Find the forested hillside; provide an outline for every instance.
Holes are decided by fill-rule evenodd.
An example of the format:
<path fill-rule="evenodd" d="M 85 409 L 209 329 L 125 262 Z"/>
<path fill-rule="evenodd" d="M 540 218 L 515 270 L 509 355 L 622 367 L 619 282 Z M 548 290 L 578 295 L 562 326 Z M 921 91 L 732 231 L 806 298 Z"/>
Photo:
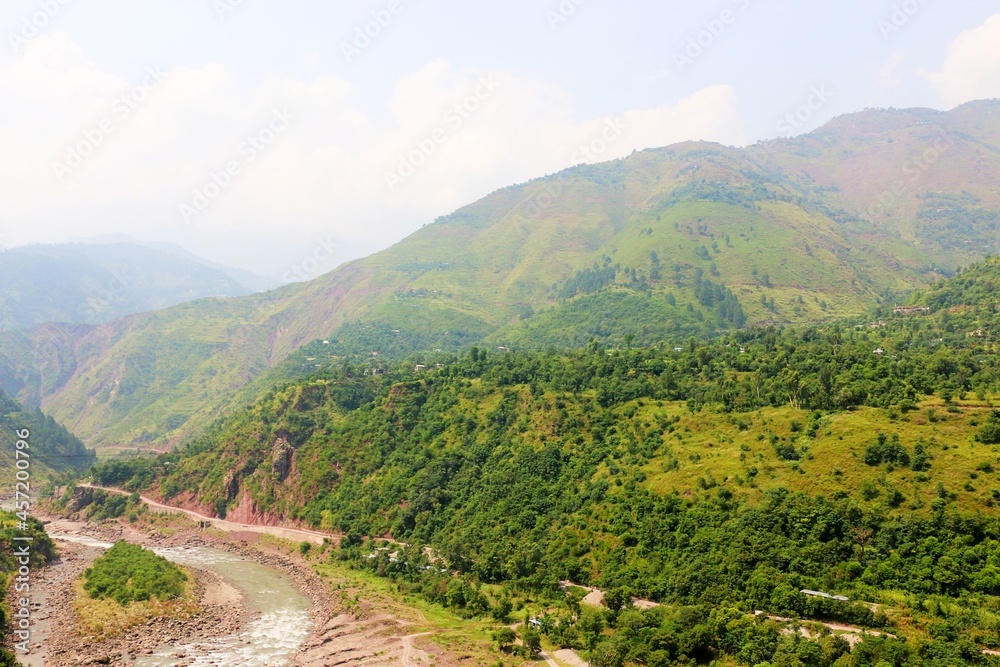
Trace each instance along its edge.
<path fill-rule="evenodd" d="M 89 468 L 97 461 L 95 452 L 86 448 L 82 442 L 53 419 L 37 410 L 26 410 L 0 390 L 0 484 L 4 485 L 0 496 L 8 497 L 14 494 L 15 474 L 18 469 L 27 470 L 35 490 L 32 496 L 39 494 L 44 484 L 60 473 L 78 473 Z M 19 440 L 28 443 L 28 448 L 21 448 L 18 455 L 16 444 Z M 18 434 L 28 431 L 28 437 Z"/>
<path fill-rule="evenodd" d="M 695 339 L 634 349 L 610 349 L 597 342 L 570 354 L 474 349 L 457 357 L 435 352 L 402 365 L 378 360 L 315 370 L 311 377 L 275 388 L 250 408 L 221 421 L 181 451 L 162 458 L 111 462 L 96 469 L 96 481 L 139 489 L 220 515 L 281 518 L 357 537 L 389 535 L 414 547 L 405 564 L 346 551 L 343 556 L 470 615 L 503 615 L 503 596 L 540 595 L 560 607 L 560 580 L 601 587 L 619 601 L 637 596 L 665 603 L 658 611 L 604 618 L 617 632 L 587 637 L 578 614 L 547 629 L 550 640 L 590 651 L 599 664 L 669 664 L 683 656 L 704 663 L 725 653 L 741 664 L 836 664 L 954 665 L 986 661 L 979 646 L 1000 647 L 1000 409 L 1000 370 L 995 359 L 1000 316 L 989 285 L 1000 277 L 1000 261 L 990 260 L 914 296 L 906 308 L 885 307 L 868 317 L 818 327 L 749 329 L 709 340 Z M 795 639 L 746 617 L 756 609 L 775 616 L 834 620 L 882 629 L 904 640 L 869 639 L 856 648 Z M 464 594 L 452 596 L 450 578 L 419 559 L 420 545 L 429 545 L 460 575 Z M 842 603 L 801 595 L 801 589 L 828 591 L 863 603 Z M 783 662 L 789 650 L 804 662 Z"/>
<path fill-rule="evenodd" d="M 1000 104 L 976 101 L 946 113 L 925 109 L 868 111 L 841 117 L 814 133 L 742 149 L 692 142 L 638 152 L 620 161 L 575 167 L 528 183 L 508 187 L 429 224 L 395 246 L 305 284 L 241 299 L 207 300 L 92 327 L 50 327 L 0 335 L 0 386 L 30 405 L 41 404 L 92 445 L 170 444 L 206 426 L 240 391 L 308 343 L 327 340 L 323 354 L 335 362 L 428 349 L 456 352 L 473 344 L 536 349 L 578 347 L 596 339 L 609 346 L 644 345 L 736 330 L 743 326 L 800 325 L 856 316 L 939 280 L 995 249 L 1000 202 L 995 185 L 1000 177 Z M 295 364 L 330 364 L 311 352 Z"/>

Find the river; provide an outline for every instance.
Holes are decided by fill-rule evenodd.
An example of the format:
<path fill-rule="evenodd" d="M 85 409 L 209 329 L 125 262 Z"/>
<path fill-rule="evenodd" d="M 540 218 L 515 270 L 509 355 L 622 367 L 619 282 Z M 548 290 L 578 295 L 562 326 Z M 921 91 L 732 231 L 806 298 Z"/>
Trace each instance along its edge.
<path fill-rule="evenodd" d="M 214 571 L 242 593 L 248 610 L 260 614 L 239 633 L 191 643 L 178 643 L 160 647 L 153 654 L 140 657 L 133 663 L 140 667 L 164 667 L 177 663 L 176 654 L 184 653 L 185 664 L 194 666 L 229 665 L 244 667 L 280 667 L 291 663 L 291 658 L 300 648 L 310 631 L 311 621 L 309 614 L 311 602 L 290 577 L 274 568 L 211 547 L 171 547 L 153 549 L 156 553 L 180 565 Z M 51 538 L 98 548 L 110 548 L 111 544 L 83 536 L 52 533 Z"/>

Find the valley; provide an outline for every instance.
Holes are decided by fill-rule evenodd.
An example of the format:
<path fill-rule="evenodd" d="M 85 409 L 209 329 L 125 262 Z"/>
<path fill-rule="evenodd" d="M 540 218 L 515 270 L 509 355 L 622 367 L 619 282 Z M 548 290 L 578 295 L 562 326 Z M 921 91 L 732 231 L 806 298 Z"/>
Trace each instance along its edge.
<path fill-rule="evenodd" d="M 171 455 L 109 461 L 94 470 L 94 481 L 217 517 L 253 517 L 258 524 L 301 526 L 343 536 L 327 562 L 349 566 L 487 628 L 534 617 L 545 649 L 575 649 L 595 664 L 668 664 L 686 655 L 701 663 L 727 656 L 757 665 L 747 655 L 816 654 L 814 664 L 858 664 L 859 656 L 894 654 L 929 664 L 985 664 L 1000 642 L 993 616 L 1000 503 L 1000 414 L 995 339 L 1000 261 L 991 258 L 911 296 L 907 307 L 874 309 L 868 317 L 800 328 L 760 328 L 648 347 L 606 348 L 596 341 L 579 350 L 538 352 L 473 347 L 468 354 L 425 353 L 369 373 L 371 366 L 348 363 L 279 385 Z M 580 605 L 586 589 L 562 588 L 565 581 L 604 591 L 604 606 L 592 613 Z M 805 595 L 802 590 L 826 591 L 849 601 Z"/>
<path fill-rule="evenodd" d="M 202 299 L 97 324 L 52 324 L 0 332 L 0 383 L 6 422 L 39 431 L 39 479 L 48 512 L 160 548 L 193 545 L 253 556 L 292 574 L 312 599 L 311 627 L 288 652 L 301 664 L 589 664 L 593 667 L 708 665 L 843 667 L 994 665 L 1000 648 L 1000 258 L 1000 197 L 994 188 L 1000 161 L 1000 105 L 988 100 L 952 110 L 870 110 L 841 117 L 807 135 L 739 149 L 700 142 L 678 144 L 508 187 L 434 222 L 394 246 L 307 283 L 242 297 Z M 212 660 L 196 639 L 160 643 L 156 659 Z M 217 650 L 239 653 L 244 636 L 234 630 Z"/>

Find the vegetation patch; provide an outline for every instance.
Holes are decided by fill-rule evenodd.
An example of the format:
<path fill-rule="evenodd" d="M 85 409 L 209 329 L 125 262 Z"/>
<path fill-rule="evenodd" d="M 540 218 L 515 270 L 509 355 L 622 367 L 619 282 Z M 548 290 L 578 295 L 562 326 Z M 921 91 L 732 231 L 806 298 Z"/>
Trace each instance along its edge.
<path fill-rule="evenodd" d="M 135 602 L 144 602 L 152 599 L 166 601 L 180 597 L 184 590 L 184 584 L 188 577 L 182 570 L 164 558 L 140 546 L 120 540 L 84 572 L 84 589 L 91 599 L 110 599 L 122 606 Z"/>
<path fill-rule="evenodd" d="M 76 598 L 75 606 L 83 629 L 88 635 L 99 637 L 114 635 L 134 626 L 145 624 L 156 617 L 186 618 L 196 614 L 200 611 L 195 590 L 194 578 L 164 558 L 135 544 L 119 541 L 94 563 L 75 584 Z"/>

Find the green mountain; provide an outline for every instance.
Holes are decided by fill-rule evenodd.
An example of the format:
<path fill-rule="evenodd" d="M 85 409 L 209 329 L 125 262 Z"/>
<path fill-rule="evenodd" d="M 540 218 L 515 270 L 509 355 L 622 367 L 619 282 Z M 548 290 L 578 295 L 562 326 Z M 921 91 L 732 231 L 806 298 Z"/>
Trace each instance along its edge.
<path fill-rule="evenodd" d="M 660 342 L 680 346 L 689 338 L 756 324 L 799 324 L 857 315 L 932 283 L 979 259 L 995 247 L 1000 203 L 1000 102 L 972 102 L 947 113 L 926 109 L 867 111 L 838 118 L 813 134 L 736 149 L 708 143 L 689 143 L 639 152 L 616 162 L 580 167 L 499 191 L 430 224 L 394 246 L 307 283 L 238 299 L 208 299 L 91 327 L 57 326 L 0 334 L 0 385 L 30 405 L 42 404 L 88 442 L 98 446 L 172 443 L 210 423 L 240 395 L 249 400 L 275 380 L 326 364 L 428 350 L 456 351 L 477 343 L 491 347 L 575 347 L 594 339 L 614 345 Z M 303 352 L 285 362 L 292 353 L 319 339 Z"/>
<path fill-rule="evenodd" d="M 913 296 L 907 307 L 882 306 L 870 317 L 785 329 L 753 328 L 674 346 L 610 350 L 596 344 L 574 352 L 472 352 L 418 369 L 401 363 L 375 375 L 352 363 L 274 388 L 249 407 L 218 421 L 180 451 L 158 458 L 108 462 L 96 470 L 94 479 L 242 521 L 283 520 L 346 534 L 339 557 L 466 617 L 506 623 L 513 604 L 539 604 L 549 618 L 538 626 L 552 644 L 585 649 L 596 664 L 862 665 L 932 666 L 990 664 L 980 647 L 1000 648 L 1000 410 L 1000 367 L 996 362 L 1000 312 L 992 288 L 1000 279 L 1000 260 L 993 258 Z M 877 628 L 854 647 L 815 624 L 804 633 L 754 617 L 757 610 L 766 615 Z M 567 580 L 609 591 L 599 627 L 558 584 Z M 391 558 L 373 543 L 358 548 L 362 536 L 393 538 L 410 545 Z M 664 604 L 650 611 L 626 608 L 632 595 Z M 441 555 L 449 569 L 427 560 L 428 553 Z"/>
<path fill-rule="evenodd" d="M 95 452 L 86 448 L 81 441 L 50 417 L 37 410 L 26 410 L 19 404 L 0 391 L 0 482 L 5 490 L 3 496 L 13 496 L 16 481 L 26 481 L 28 488 L 27 493 L 30 498 L 34 498 L 40 493 L 44 483 L 63 473 L 78 473 L 88 469 L 98 461 Z"/>
<path fill-rule="evenodd" d="M 210 296 L 222 297 L 247 295 L 251 291 L 223 269 L 192 257 L 183 257 L 173 252 L 127 243 L 94 244 L 32 245 L 0 252 L 0 329 L 27 329 L 51 322 L 98 324 L 111 321 L 130 314 L 163 309 L 188 301 Z"/>

